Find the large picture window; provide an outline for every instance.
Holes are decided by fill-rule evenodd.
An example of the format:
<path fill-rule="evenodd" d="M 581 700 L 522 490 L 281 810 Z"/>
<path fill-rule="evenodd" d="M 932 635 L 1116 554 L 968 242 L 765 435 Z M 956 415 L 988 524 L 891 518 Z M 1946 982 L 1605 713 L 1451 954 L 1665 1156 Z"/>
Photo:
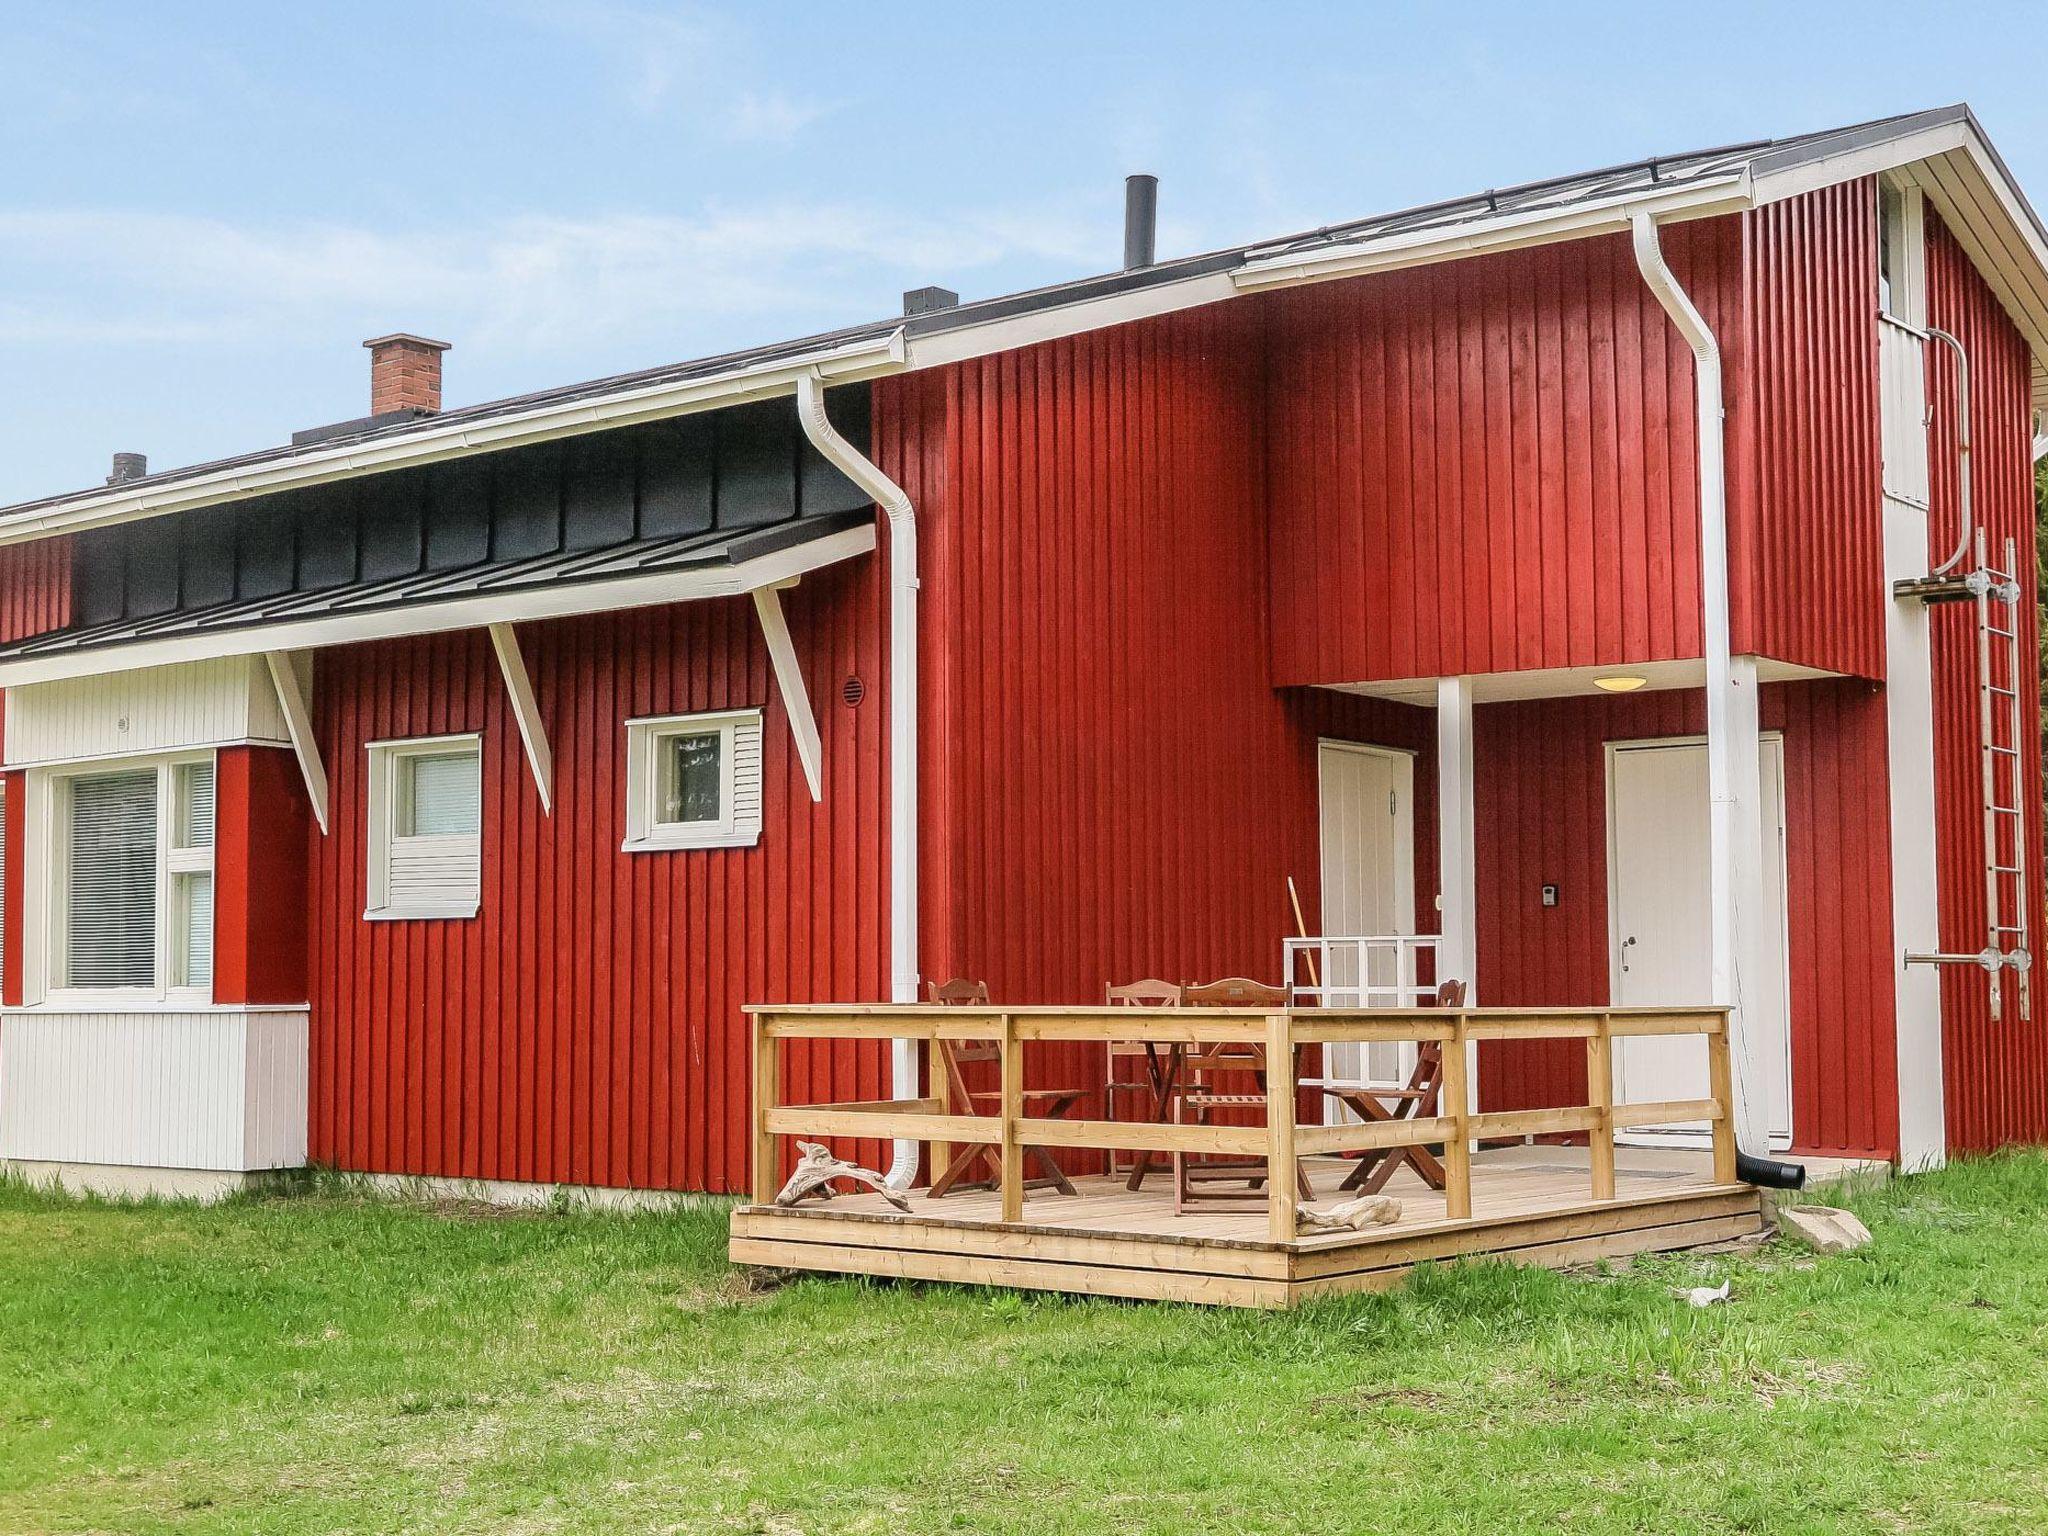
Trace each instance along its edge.
<path fill-rule="evenodd" d="M 479 737 L 465 735 L 375 743 L 370 746 L 369 813 L 369 901 L 365 916 L 375 919 L 470 918 L 478 912 L 480 884 L 481 768 Z"/>
<path fill-rule="evenodd" d="M 213 964 L 214 765 L 210 757 L 68 774 L 53 778 L 55 855 L 51 862 L 53 926 L 49 960 L 51 986 L 62 991 L 107 992 L 210 1001 Z"/>

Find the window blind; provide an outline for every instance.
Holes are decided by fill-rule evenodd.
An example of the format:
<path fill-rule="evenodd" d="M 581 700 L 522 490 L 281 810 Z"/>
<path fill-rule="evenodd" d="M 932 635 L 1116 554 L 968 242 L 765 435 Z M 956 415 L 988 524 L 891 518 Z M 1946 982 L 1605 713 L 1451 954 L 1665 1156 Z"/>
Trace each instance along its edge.
<path fill-rule="evenodd" d="M 215 834 L 215 800 L 214 767 L 210 762 L 181 764 L 178 768 L 178 822 L 175 846 L 181 849 L 211 849 Z"/>
<path fill-rule="evenodd" d="M 66 983 L 75 987 L 152 987 L 155 983 L 158 774 L 150 770 L 78 777 L 70 785 L 69 859 L 65 903 L 67 915 Z"/>
<path fill-rule="evenodd" d="M 474 749 L 460 752 L 408 755 L 400 759 L 400 814 L 396 828 L 399 836 L 474 836 L 480 828 L 480 756 Z"/>
<path fill-rule="evenodd" d="M 196 872 L 175 876 L 180 930 L 179 939 L 177 985 L 206 988 L 212 981 L 213 931 L 213 875 L 209 872 Z"/>

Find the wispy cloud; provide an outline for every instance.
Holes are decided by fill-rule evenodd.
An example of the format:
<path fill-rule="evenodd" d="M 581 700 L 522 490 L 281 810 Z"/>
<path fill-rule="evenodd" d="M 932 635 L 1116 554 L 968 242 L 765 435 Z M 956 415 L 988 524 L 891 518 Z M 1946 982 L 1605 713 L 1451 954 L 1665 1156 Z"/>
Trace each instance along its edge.
<path fill-rule="evenodd" d="M 655 357 L 687 355 L 707 333 L 727 341 L 736 327 L 765 337 L 864 317 L 899 287 L 937 279 L 973 291 L 975 274 L 1014 264 L 1061 273 L 1097 267 L 1110 239 L 1097 209 L 997 207 L 940 224 L 853 202 L 712 208 L 691 216 L 634 212 L 590 219 L 534 215 L 474 229 L 381 230 L 333 223 L 254 224 L 194 216 L 69 209 L 0 213 L 0 262 L 13 290 L 0 310 L 0 341 L 182 341 L 205 335 L 225 345 L 342 325 L 443 327 L 468 345 L 540 355 L 626 339 L 643 342 Z"/>
<path fill-rule="evenodd" d="M 657 9 L 599 0 L 552 0 L 525 11 L 532 23 L 589 50 L 618 83 L 619 96 L 642 118 L 686 117 L 714 137 L 740 142 L 787 143 L 837 106 L 836 102 L 799 100 L 784 91 L 755 82 L 758 58 L 749 36 L 734 17 L 690 4 L 674 4 Z"/>

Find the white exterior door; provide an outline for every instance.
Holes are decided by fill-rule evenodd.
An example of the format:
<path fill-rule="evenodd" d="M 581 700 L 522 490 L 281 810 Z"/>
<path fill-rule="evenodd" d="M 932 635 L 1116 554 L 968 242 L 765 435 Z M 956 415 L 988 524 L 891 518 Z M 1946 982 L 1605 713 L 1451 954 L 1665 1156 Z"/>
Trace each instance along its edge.
<path fill-rule="evenodd" d="M 1321 743 L 1319 760 L 1323 934 L 1331 938 L 1414 933 L 1413 759 L 1408 753 L 1328 741 Z M 1385 1044 L 1328 1046 L 1328 1076 L 1398 1086 L 1412 1069 L 1413 1044 Z M 1400 963 L 1391 951 L 1373 951 L 1374 974 L 1359 976 L 1357 951 L 1333 951 L 1325 987 L 1392 986 L 1403 980 L 1393 968 Z"/>
<path fill-rule="evenodd" d="M 1686 1006 L 1711 1000 L 1708 762 L 1703 742 L 1610 746 L 1609 862 L 1612 994 L 1618 1006 Z M 1772 965 L 1748 1012 L 1762 1046 L 1771 1136 L 1780 1144 L 1789 1144 L 1791 1127 L 1790 1064 L 1785 952 L 1782 741 L 1773 735 L 1761 744 L 1762 814 L 1765 840 L 1765 906 L 1774 940 L 1769 946 Z M 1705 1040 L 1695 1036 L 1630 1038 L 1617 1042 L 1615 1094 L 1618 1102 L 1656 1102 L 1710 1097 Z M 1705 1125 L 1643 1127 L 1622 1137 L 1649 1142 L 1704 1138 Z"/>

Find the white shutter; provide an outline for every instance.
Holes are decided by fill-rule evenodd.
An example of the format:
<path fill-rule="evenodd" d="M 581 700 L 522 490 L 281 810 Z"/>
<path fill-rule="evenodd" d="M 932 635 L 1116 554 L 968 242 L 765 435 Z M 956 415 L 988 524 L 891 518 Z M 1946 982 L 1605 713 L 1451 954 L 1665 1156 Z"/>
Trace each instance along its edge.
<path fill-rule="evenodd" d="M 76 777 L 69 785 L 70 819 L 65 906 L 67 917 L 65 982 L 72 987 L 154 987 L 155 981 L 158 809 L 158 773 L 153 770 Z"/>

